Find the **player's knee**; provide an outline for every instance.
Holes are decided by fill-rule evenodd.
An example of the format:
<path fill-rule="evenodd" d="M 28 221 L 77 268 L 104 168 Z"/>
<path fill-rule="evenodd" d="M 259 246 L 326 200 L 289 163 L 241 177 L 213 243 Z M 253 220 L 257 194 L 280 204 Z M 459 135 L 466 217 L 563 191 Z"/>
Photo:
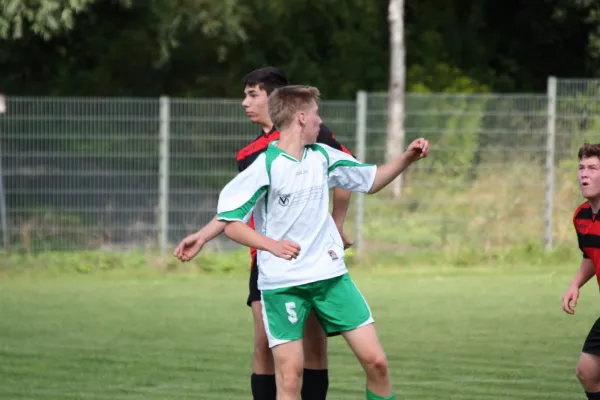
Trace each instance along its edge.
<path fill-rule="evenodd" d="M 290 367 L 288 368 L 282 368 L 280 372 L 281 372 L 280 377 L 277 382 L 278 387 L 280 387 L 283 392 L 287 394 L 296 394 L 300 393 L 301 385 L 302 369 L 295 367 Z"/>
<path fill-rule="evenodd" d="M 308 368 L 315 368 L 313 369 L 326 368 L 323 366 L 310 366 L 315 363 L 322 364 L 327 364 L 327 348 L 326 341 L 316 339 L 318 340 L 313 341 L 305 340 L 304 349 L 304 354 L 306 366 Z"/>
<path fill-rule="evenodd" d="M 365 362 L 365 368 L 367 375 L 373 379 L 386 379 L 388 376 L 388 362 L 386 357 L 383 353 L 378 355 L 374 356 Z"/>
<path fill-rule="evenodd" d="M 596 384 L 598 381 L 598 377 L 595 370 L 589 366 L 589 364 L 582 363 L 578 363 L 576 367 L 575 372 L 577 378 L 583 386 L 587 387 Z"/>
<path fill-rule="evenodd" d="M 600 382 L 600 358 L 597 356 L 583 353 L 580 357 L 576 367 L 575 373 L 578 379 L 584 387 L 589 388 L 593 388 L 593 391 L 597 391 L 597 387 Z"/>

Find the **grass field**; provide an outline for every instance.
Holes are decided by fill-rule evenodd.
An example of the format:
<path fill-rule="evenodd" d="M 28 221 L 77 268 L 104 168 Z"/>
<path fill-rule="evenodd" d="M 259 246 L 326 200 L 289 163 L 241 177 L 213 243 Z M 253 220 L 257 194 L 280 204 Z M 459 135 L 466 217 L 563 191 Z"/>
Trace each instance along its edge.
<path fill-rule="evenodd" d="M 0 399 L 24 399 L 250 399 L 249 380 L 252 345 L 251 313 L 244 304 L 247 287 L 246 273 L 179 275 L 140 274 L 136 277 L 126 274 L 107 272 L 83 276 L 64 274 L 55 276 L 36 274 L 0 278 Z M 574 376 L 574 367 L 583 339 L 597 315 L 597 285 L 593 281 L 583 292 L 576 316 L 570 317 L 560 311 L 560 298 L 575 269 L 553 268 L 545 269 L 454 269 L 353 272 L 357 284 L 369 301 L 389 359 L 393 381 L 399 399 L 569 399 L 585 398 Z M 342 338 L 330 339 L 330 399 L 364 399 L 364 380 L 362 371 Z"/>

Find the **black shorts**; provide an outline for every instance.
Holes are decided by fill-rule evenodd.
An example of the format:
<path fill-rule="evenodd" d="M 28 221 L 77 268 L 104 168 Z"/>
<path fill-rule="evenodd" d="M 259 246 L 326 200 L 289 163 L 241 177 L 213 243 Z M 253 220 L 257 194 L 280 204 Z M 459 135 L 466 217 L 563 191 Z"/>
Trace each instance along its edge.
<path fill-rule="evenodd" d="M 249 283 L 249 295 L 247 301 L 247 305 L 250 306 L 252 302 L 261 300 L 261 293 L 258 287 L 258 272 L 257 261 L 256 257 L 253 257 L 250 274 Z"/>
<path fill-rule="evenodd" d="M 584 343 L 583 347 L 582 352 L 600 356 L 600 318 L 598 318 L 592 327 Z"/>

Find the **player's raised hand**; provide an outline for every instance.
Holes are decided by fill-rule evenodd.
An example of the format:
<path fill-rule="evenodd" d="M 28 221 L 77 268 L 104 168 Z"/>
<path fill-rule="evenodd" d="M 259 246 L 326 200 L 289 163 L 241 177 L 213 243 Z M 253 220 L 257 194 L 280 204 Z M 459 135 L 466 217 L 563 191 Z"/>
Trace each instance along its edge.
<path fill-rule="evenodd" d="M 579 295 L 579 289 L 575 286 L 570 286 L 567 290 L 562 299 L 563 307 L 563 311 L 571 315 L 575 314 L 575 309 Z"/>
<path fill-rule="evenodd" d="M 188 236 L 182 240 L 175 250 L 173 254 L 178 259 L 183 262 L 192 260 L 201 250 L 206 242 L 202 239 L 198 233 L 195 233 Z"/>
<path fill-rule="evenodd" d="M 278 257 L 288 260 L 292 260 L 297 258 L 299 254 L 300 250 L 300 245 L 286 240 L 276 241 L 271 249 L 269 249 L 269 252 Z"/>
<path fill-rule="evenodd" d="M 413 141 L 408 147 L 406 153 L 411 160 L 412 161 L 416 161 L 423 158 L 427 157 L 429 150 L 429 143 L 426 139 L 422 138 L 418 138 Z"/>

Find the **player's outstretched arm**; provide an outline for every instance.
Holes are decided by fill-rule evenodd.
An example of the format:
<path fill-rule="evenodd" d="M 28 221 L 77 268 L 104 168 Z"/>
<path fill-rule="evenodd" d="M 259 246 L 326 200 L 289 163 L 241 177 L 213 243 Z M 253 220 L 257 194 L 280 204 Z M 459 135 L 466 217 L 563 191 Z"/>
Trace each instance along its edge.
<path fill-rule="evenodd" d="M 194 233 L 189 235 L 182 240 L 176 248 L 173 255 L 181 261 L 189 261 L 195 257 L 202 249 L 204 245 L 224 231 L 226 223 L 217 219 L 216 215 L 211 221 L 200 230 Z"/>
<path fill-rule="evenodd" d="M 288 241 L 276 241 L 257 232 L 241 221 L 232 221 L 227 223 L 225 230 L 225 234 L 231 239 L 245 246 L 269 252 L 278 257 L 291 260 L 297 258 L 300 251 L 300 247 L 298 244 Z"/>
<path fill-rule="evenodd" d="M 409 146 L 406 152 L 390 162 L 379 167 L 377 169 L 373 185 L 372 186 L 368 193 L 372 194 L 376 193 L 385 187 L 403 172 L 410 164 L 427 156 L 429 152 L 429 144 L 427 140 L 422 138 L 420 138 L 413 141 Z"/>
<path fill-rule="evenodd" d="M 595 270 L 593 262 L 588 258 L 584 258 L 581 262 L 580 266 L 562 299 L 563 305 L 563 310 L 569 314 L 573 315 L 575 312 L 574 308 L 576 307 L 580 288 L 584 286 L 595 274 Z"/>

